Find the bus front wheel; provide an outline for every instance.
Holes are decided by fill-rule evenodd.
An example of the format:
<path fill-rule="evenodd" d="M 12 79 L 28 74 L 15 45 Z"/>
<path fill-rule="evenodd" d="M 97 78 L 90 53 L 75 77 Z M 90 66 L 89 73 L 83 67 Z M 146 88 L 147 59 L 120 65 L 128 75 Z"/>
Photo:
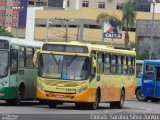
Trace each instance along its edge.
<path fill-rule="evenodd" d="M 97 90 L 95 98 L 95 102 L 89 103 L 88 102 L 87 107 L 91 110 L 95 110 L 99 107 L 100 97 L 100 92 L 97 91 L 99 90 Z"/>
<path fill-rule="evenodd" d="M 56 108 L 57 107 L 57 103 L 56 103 L 52 101 L 53 102 L 49 102 L 48 106 L 50 107 L 48 108 Z"/>
<path fill-rule="evenodd" d="M 136 97 L 138 101 L 147 101 L 148 100 L 147 97 L 142 94 L 141 88 L 138 88 L 136 91 Z"/>

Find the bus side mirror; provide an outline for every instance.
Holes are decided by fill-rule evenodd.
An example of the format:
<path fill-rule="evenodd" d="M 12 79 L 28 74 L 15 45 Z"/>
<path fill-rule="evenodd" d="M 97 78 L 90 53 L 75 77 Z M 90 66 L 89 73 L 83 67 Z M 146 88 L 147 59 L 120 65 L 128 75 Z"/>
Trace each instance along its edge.
<path fill-rule="evenodd" d="M 33 59 L 33 63 L 36 68 L 38 68 L 38 61 L 40 50 L 37 50 L 34 54 Z"/>
<path fill-rule="evenodd" d="M 93 56 L 92 61 L 91 74 L 95 74 L 96 72 L 96 60 Z"/>

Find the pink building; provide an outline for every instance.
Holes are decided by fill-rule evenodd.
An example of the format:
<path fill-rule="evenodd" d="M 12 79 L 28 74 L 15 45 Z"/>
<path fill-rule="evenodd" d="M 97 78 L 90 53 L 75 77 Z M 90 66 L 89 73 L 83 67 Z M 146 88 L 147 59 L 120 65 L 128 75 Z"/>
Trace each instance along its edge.
<path fill-rule="evenodd" d="M 18 12 L 20 12 L 16 9 L 15 8 L 19 7 L 19 1 L 17 0 L 1 0 L 0 3 L 0 26 L 5 26 L 7 27 L 12 26 L 16 26 L 17 24 L 18 16 Z"/>

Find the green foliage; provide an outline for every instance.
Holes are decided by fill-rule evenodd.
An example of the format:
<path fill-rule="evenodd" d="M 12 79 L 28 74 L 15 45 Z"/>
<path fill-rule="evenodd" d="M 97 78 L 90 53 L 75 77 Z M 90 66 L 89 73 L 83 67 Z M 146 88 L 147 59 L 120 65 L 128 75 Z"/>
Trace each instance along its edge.
<path fill-rule="evenodd" d="M 149 59 L 149 51 L 145 49 L 144 49 L 142 53 L 137 55 L 136 58 L 136 59 L 141 60 Z"/>
<path fill-rule="evenodd" d="M 103 24 L 104 22 L 113 21 L 114 21 L 114 23 L 118 24 L 116 25 L 121 25 L 121 20 L 119 19 L 118 18 L 116 15 L 110 15 L 106 12 L 107 13 L 102 12 L 104 13 L 100 13 L 97 17 L 97 20 L 96 18 L 97 23 L 99 23 Z"/>
<path fill-rule="evenodd" d="M 123 13 L 122 17 L 123 15 L 122 20 L 122 25 L 126 27 L 128 31 L 129 24 L 130 25 L 134 25 L 135 24 L 136 16 L 136 4 L 130 1 L 124 4 L 123 3 L 123 8 L 122 13 Z"/>
<path fill-rule="evenodd" d="M 136 48 L 136 46 L 135 42 L 130 42 L 130 49 Z"/>
<path fill-rule="evenodd" d="M 0 36 L 4 36 L 13 37 L 12 33 L 7 31 L 5 27 L 0 27 Z"/>

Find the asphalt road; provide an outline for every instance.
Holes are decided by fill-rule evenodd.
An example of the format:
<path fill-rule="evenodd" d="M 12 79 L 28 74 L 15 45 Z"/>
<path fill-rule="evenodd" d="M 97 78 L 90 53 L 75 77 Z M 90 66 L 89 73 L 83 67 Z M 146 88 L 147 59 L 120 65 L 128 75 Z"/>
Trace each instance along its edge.
<path fill-rule="evenodd" d="M 108 115 L 115 114 L 121 115 L 124 114 L 134 115 L 135 114 L 158 114 L 159 116 L 154 116 L 157 117 L 155 120 L 160 119 L 160 103 L 153 103 L 149 101 L 147 102 L 141 102 L 137 101 L 134 97 L 134 99 L 127 101 L 125 101 L 125 104 L 123 109 L 110 109 L 109 104 L 107 103 L 101 103 L 99 109 L 95 110 L 79 110 L 75 109 L 75 105 L 71 103 L 65 103 L 62 105 L 58 105 L 57 108 L 50 108 L 46 105 L 40 105 L 38 102 L 34 101 L 27 101 L 29 102 L 24 101 L 21 106 L 13 106 L 7 105 L 4 101 L 0 101 L 0 115 L 1 113 L 0 120 L 1 118 L 4 120 L 3 118 L 7 117 L 18 118 L 15 120 L 27 119 L 25 120 L 31 119 L 35 120 L 44 119 L 51 119 L 53 118 L 59 120 L 64 120 L 66 119 L 71 120 L 71 119 L 75 120 L 80 119 L 78 120 L 84 119 L 82 120 L 89 119 L 100 119 L 93 115 L 97 114 L 103 115 L 107 114 L 107 116 L 101 116 L 101 119 L 106 119 Z M 110 116 L 110 119 L 130 119 L 126 117 L 128 116 L 121 116 L 120 118 L 115 116 Z M 141 116 L 132 116 L 139 120 L 141 119 Z"/>

